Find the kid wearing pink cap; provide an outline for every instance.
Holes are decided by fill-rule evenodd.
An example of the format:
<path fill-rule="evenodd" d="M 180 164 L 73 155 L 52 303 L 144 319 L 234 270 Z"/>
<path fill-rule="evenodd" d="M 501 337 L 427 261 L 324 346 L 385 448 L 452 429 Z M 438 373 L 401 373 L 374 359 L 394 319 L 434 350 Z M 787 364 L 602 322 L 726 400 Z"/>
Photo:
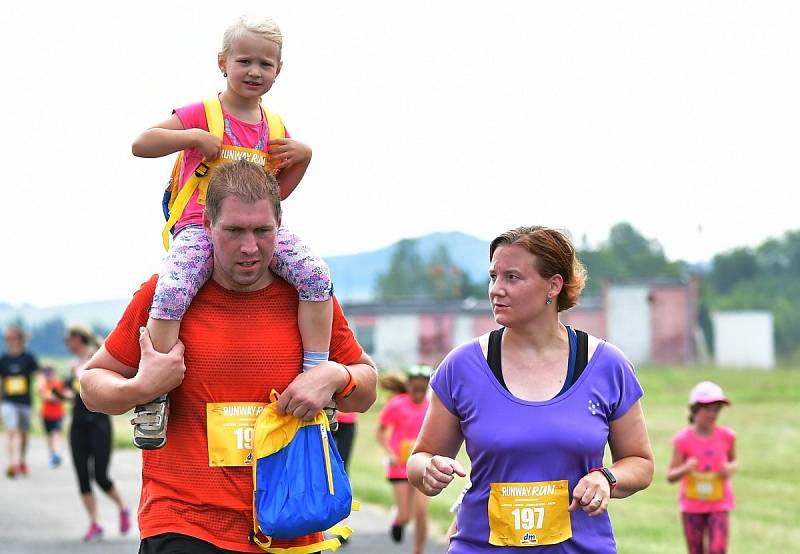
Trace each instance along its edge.
<path fill-rule="evenodd" d="M 735 435 L 734 430 L 715 424 L 722 406 L 731 404 L 719 385 L 706 380 L 694 386 L 689 395 L 690 424 L 673 437 L 673 456 L 666 476 L 670 483 L 680 481 L 679 504 L 689 554 L 723 554 L 727 551 L 728 535 L 728 514 L 734 507 L 734 496 L 730 480 L 737 467 L 735 456 Z M 704 540 L 707 535 L 707 545 L 704 549 Z"/>

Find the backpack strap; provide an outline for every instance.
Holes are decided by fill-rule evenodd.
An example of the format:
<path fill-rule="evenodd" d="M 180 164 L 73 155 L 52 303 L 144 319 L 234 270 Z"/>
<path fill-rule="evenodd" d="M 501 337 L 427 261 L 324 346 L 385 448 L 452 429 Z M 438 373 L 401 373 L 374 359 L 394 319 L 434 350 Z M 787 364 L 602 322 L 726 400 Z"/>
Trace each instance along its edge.
<path fill-rule="evenodd" d="M 210 169 L 209 164 L 201 163 L 172 200 L 168 202 L 170 215 L 162 232 L 162 240 L 165 250 L 169 250 L 169 240 L 170 232 L 180 218 L 186 206 L 201 182 L 209 173 Z M 211 134 L 221 139 L 224 132 L 224 118 L 219 97 L 216 95 L 203 101 L 208 128 Z M 183 161 L 183 156 L 181 152 L 175 166 Z M 171 186 L 178 187 L 177 181 Z M 176 172 L 173 168 L 173 180 Z M 179 180 L 180 169 L 177 173 Z"/>
<path fill-rule="evenodd" d="M 270 141 L 275 139 L 286 138 L 286 129 L 280 116 L 275 112 L 269 110 L 265 107 L 262 106 L 263 111 L 267 121 Z"/>
<path fill-rule="evenodd" d="M 217 162 L 200 163 L 183 187 L 178 190 L 183 153 L 178 155 L 173 171 L 172 184 L 162 203 L 166 215 L 168 211 L 169 216 L 162 232 L 162 241 L 166 251 L 169 247 L 169 239 L 171 230 L 179 220 L 186 206 L 197 189 L 205 185 L 212 168 Z M 203 101 L 209 133 L 221 139 L 224 134 L 224 115 L 219 97 L 215 95 Z M 267 123 L 270 140 L 286 137 L 286 130 L 280 115 L 262 106 Z"/>

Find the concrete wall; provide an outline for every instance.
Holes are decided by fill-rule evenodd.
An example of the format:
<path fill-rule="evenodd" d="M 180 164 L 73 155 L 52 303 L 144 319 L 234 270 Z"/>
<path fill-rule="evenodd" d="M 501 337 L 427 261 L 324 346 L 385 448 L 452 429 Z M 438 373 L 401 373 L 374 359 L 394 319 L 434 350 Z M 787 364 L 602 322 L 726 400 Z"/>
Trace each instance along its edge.
<path fill-rule="evenodd" d="M 621 349 L 633 363 L 646 362 L 650 360 L 651 328 L 650 308 L 648 298 L 651 287 L 644 285 L 612 285 L 607 286 L 605 305 L 607 309 L 607 339 Z"/>
<path fill-rule="evenodd" d="M 410 364 L 418 362 L 419 354 L 419 317 L 415 314 L 404 314 L 400 315 L 382 315 L 377 318 L 375 329 L 375 361 L 383 369 L 401 369 Z"/>
<path fill-rule="evenodd" d="M 654 287 L 650 292 L 651 346 L 650 363 L 657 364 L 687 364 L 694 361 L 694 344 L 693 331 L 696 319 L 692 312 L 694 305 L 691 299 L 690 288 L 685 286 L 673 286 L 669 287 Z"/>
<path fill-rule="evenodd" d="M 769 369 L 775 366 L 774 328 L 772 313 L 764 311 L 730 311 L 712 313 L 712 320 L 714 331 L 714 357 L 716 365 L 725 366 L 753 367 Z"/>
<path fill-rule="evenodd" d="M 560 319 L 565 325 L 569 325 L 576 329 L 584 331 L 596 337 L 603 339 L 607 337 L 606 324 L 606 316 L 605 311 L 599 308 L 583 309 L 576 307 L 560 314 Z"/>

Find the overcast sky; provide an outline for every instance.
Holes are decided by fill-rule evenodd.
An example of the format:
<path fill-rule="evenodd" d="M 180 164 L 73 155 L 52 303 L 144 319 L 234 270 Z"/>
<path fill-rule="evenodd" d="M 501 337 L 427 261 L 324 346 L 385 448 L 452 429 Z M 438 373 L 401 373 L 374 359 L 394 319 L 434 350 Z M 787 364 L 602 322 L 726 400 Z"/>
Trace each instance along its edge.
<path fill-rule="evenodd" d="M 284 69 L 264 102 L 280 112 L 293 135 L 313 146 L 313 163 L 296 193 L 285 203 L 285 223 L 325 256 L 365 251 L 428 232 L 458 230 L 486 239 L 522 223 L 560 226 L 596 245 L 616 222 L 629 221 L 646 236 L 660 240 L 669 258 L 703 262 L 718 252 L 798 228 L 800 128 L 800 3 L 760 1 L 584 2 L 106 2 L 96 4 L 34 1 L 6 3 L 0 23 L 0 43 L 7 60 L 2 87 L 5 167 L 2 191 L 0 301 L 46 306 L 129 296 L 160 265 L 160 199 L 173 159 L 134 159 L 129 146 L 140 131 L 168 117 L 171 110 L 224 89 L 215 60 L 225 25 L 241 12 L 272 15 L 285 34 Z"/>

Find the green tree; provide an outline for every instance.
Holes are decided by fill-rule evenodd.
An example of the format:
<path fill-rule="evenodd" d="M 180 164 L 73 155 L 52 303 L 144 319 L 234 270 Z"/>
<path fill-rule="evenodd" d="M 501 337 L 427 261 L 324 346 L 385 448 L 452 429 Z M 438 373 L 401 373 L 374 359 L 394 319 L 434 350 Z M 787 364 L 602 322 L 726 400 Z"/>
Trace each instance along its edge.
<path fill-rule="evenodd" d="M 730 292 L 738 282 L 745 281 L 753 278 L 757 274 L 759 269 L 754 253 L 748 248 L 737 248 L 727 253 L 717 254 L 713 259 L 712 263 L 713 265 L 710 277 L 712 285 L 717 292 L 722 294 L 726 294 Z M 772 263 L 780 264 L 776 258 Z M 769 255 L 770 259 L 774 256 Z"/>
<path fill-rule="evenodd" d="M 387 272 L 378 276 L 378 296 L 383 299 L 426 296 L 430 293 L 429 273 L 425 264 L 417 249 L 416 239 L 403 239 L 397 243 L 392 256 L 389 268 Z"/>
<path fill-rule="evenodd" d="M 589 277 L 585 293 L 591 296 L 600 294 L 603 281 L 607 279 L 620 279 L 666 277 L 679 277 L 686 271 L 684 262 L 668 262 L 660 244 L 656 241 L 645 237 L 628 223 L 622 222 L 613 226 L 609 233 L 609 238 L 596 249 L 590 249 L 584 240 L 582 248 L 578 250 L 578 256 L 586 268 Z"/>

